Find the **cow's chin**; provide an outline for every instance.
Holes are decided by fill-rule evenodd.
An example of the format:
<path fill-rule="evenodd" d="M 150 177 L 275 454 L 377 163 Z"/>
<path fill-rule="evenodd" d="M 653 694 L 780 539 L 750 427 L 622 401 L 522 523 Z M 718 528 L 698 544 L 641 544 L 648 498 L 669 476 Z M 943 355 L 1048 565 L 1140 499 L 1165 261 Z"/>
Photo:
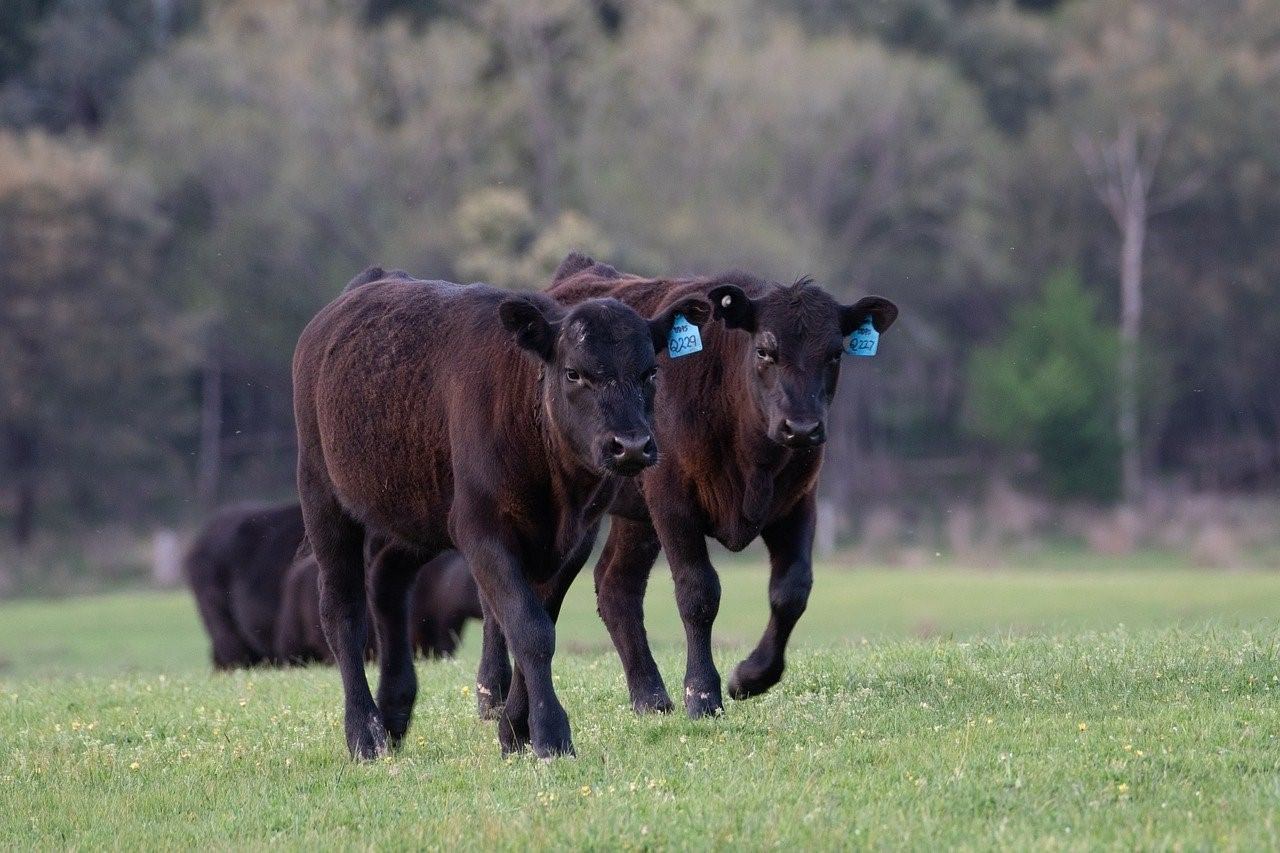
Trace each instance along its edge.
<path fill-rule="evenodd" d="M 619 463 L 612 460 L 608 460 L 601 464 L 601 470 L 603 473 L 627 478 L 632 478 L 637 476 L 653 463 L 641 461 Z"/>

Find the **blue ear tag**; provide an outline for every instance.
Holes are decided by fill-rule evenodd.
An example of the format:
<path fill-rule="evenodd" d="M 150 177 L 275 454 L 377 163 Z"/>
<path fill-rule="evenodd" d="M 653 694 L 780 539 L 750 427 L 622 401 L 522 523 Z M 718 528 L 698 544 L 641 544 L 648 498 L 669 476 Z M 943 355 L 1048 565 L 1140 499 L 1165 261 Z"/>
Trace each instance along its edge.
<path fill-rule="evenodd" d="M 668 342 L 668 354 L 670 358 L 676 358 L 696 353 L 703 350 L 699 327 L 690 323 L 682 314 L 677 314 L 670 332 Z"/>
<path fill-rule="evenodd" d="M 846 340 L 845 352 L 850 355 L 866 357 L 874 357 L 877 351 L 879 334 L 874 328 L 871 317 L 869 315 L 863 325 L 851 333 Z"/>

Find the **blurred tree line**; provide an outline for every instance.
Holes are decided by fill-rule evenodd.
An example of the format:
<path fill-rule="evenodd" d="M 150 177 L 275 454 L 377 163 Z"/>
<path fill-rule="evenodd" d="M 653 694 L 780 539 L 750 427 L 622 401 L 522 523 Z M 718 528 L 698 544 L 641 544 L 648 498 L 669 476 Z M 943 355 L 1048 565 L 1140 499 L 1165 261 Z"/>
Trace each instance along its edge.
<path fill-rule="evenodd" d="M 635 272 L 709 272 L 734 265 L 786 280 L 808 272 L 845 299 L 871 291 L 894 297 L 905 313 L 880 359 L 846 367 L 824 486 L 833 500 L 938 499 L 1008 476 L 1053 498 L 1110 501 L 1156 477 L 1214 490 L 1275 489 L 1280 463 L 1280 4 L 1263 0 L 482 0 L 18 0 L 0 5 L 0 514 L 20 541 L 36 530 L 190 517 L 219 499 L 287 494 L 293 481 L 289 361 L 299 328 L 357 270 L 375 261 L 430 276 L 537 289 L 566 250 L 579 247 Z"/>

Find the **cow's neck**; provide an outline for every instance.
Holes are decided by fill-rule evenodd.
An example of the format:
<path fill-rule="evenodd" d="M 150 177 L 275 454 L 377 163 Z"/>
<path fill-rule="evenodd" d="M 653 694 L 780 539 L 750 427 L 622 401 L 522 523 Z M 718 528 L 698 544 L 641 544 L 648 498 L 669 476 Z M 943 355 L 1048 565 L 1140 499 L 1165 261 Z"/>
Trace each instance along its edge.
<path fill-rule="evenodd" d="M 583 465 L 579 460 L 576 452 L 563 439 L 559 430 L 555 428 L 552 412 L 547 404 L 545 392 L 540 388 L 539 394 L 541 401 L 535 423 L 545 452 L 546 468 L 553 504 L 557 517 L 555 537 L 555 549 L 558 556 L 564 558 L 576 549 L 584 532 L 599 521 L 619 488 L 620 478 Z"/>
<path fill-rule="evenodd" d="M 773 501 L 776 478 L 791 456 L 791 452 L 767 438 L 768 424 L 756 401 L 747 371 L 751 370 L 744 355 L 742 367 L 727 376 L 721 387 L 725 397 L 718 409 L 733 418 L 723 433 L 732 436 L 731 456 L 737 463 L 736 472 L 741 481 L 740 517 L 734 538 L 754 537 L 767 519 Z"/>

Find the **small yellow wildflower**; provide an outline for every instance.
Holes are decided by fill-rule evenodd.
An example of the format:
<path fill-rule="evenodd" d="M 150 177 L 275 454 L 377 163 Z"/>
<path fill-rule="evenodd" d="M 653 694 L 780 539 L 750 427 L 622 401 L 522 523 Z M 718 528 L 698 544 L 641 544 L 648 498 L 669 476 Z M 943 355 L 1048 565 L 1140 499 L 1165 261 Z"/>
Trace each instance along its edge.
<path fill-rule="evenodd" d="M 580 788 L 580 792 L 583 797 L 590 797 L 592 792 L 592 788 L 588 785 L 584 785 Z"/>
<path fill-rule="evenodd" d="M 135 761 L 130 764 L 130 769 L 136 771 L 140 769 L 140 763 L 137 761 Z"/>
<path fill-rule="evenodd" d="M 1087 724 L 1081 721 L 1078 725 L 1078 730 L 1081 732 L 1085 732 L 1087 729 Z"/>

